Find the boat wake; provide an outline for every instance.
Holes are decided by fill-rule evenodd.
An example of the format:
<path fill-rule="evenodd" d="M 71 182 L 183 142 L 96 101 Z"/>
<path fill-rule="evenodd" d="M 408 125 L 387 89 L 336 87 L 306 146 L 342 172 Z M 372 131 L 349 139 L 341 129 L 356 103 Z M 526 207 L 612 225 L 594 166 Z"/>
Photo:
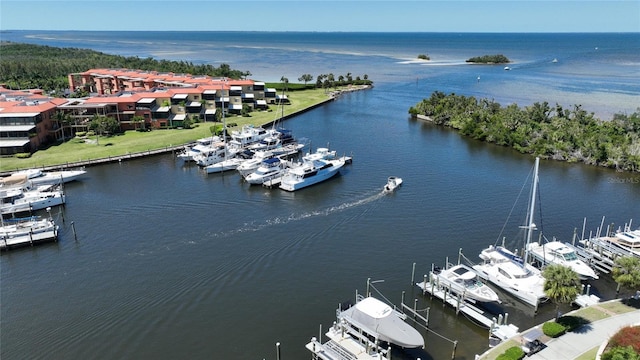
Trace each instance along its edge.
<path fill-rule="evenodd" d="M 266 220 L 262 222 L 254 222 L 246 223 L 240 228 L 228 231 L 216 233 L 211 236 L 216 237 L 224 237 L 231 236 L 238 233 L 251 232 L 255 232 L 269 227 L 287 224 L 293 222 L 320 216 L 326 216 L 370 203 L 384 197 L 387 193 L 376 191 L 373 195 L 368 195 L 364 198 L 319 210 L 298 214 L 294 214 L 284 217 L 277 217 Z"/>

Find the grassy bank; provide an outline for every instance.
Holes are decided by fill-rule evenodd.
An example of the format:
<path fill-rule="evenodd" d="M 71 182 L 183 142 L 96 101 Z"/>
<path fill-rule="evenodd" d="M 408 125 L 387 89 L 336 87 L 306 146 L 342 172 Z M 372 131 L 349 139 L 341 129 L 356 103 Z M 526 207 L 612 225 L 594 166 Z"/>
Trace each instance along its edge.
<path fill-rule="evenodd" d="M 73 139 L 61 144 L 54 145 L 47 149 L 35 152 L 29 159 L 19 159 L 14 157 L 0 158 L 0 172 L 6 172 L 27 168 L 51 166 L 81 161 L 111 157 L 144 151 L 163 148 L 170 146 L 188 143 L 200 138 L 211 136 L 210 127 L 217 123 L 207 122 L 198 124 L 194 129 L 182 129 L 156 130 L 149 132 L 128 131 L 123 134 L 109 137 L 92 137 L 86 141 L 78 139 Z M 314 89 L 287 93 L 292 104 L 284 106 L 284 115 L 287 116 L 302 111 L 330 99 L 323 89 Z M 228 117 L 226 122 L 238 124 L 232 130 L 238 129 L 247 124 L 259 126 L 272 122 L 281 116 L 282 109 L 271 104 L 270 111 L 253 112 L 250 117 Z"/>

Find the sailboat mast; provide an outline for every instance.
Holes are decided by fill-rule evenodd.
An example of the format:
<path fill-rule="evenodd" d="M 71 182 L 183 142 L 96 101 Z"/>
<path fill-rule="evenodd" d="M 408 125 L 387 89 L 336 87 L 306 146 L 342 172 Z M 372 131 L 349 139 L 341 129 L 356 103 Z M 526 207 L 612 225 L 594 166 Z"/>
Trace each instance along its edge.
<path fill-rule="evenodd" d="M 536 195 L 537 191 L 538 179 L 539 157 L 536 157 L 535 161 L 534 170 L 532 191 L 530 204 L 528 224 L 527 225 L 527 237 L 525 246 L 526 252 L 524 261 L 528 263 L 528 252 L 529 244 L 531 243 L 533 228 L 535 225 L 533 221 L 534 220 L 535 202 Z"/>

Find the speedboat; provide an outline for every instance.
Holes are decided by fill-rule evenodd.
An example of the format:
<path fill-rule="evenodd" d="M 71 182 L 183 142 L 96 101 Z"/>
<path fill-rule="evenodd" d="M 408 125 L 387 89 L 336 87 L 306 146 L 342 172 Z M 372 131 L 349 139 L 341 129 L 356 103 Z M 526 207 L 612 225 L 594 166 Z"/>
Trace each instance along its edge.
<path fill-rule="evenodd" d="M 413 327 L 404 321 L 405 315 L 395 310 L 385 303 L 373 297 L 366 297 L 344 311 L 339 312 L 338 317 L 339 322 L 344 322 L 354 328 L 371 337 L 390 344 L 404 348 L 420 348 L 424 347 L 424 339 L 420 333 Z"/>
<path fill-rule="evenodd" d="M 274 157 L 263 160 L 260 166 L 252 173 L 245 177 L 245 179 L 249 184 L 256 185 L 264 184 L 266 182 L 281 176 L 284 174 L 285 166 L 283 162 L 277 157 Z"/>
<path fill-rule="evenodd" d="M 66 183 L 68 182 L 77 180 L 86 174 L 85 169 L 52 171 L 45 171 L 38 169 L 26 169 L 28 170 L 23 170 L 13 173 L 12 176 L 26 175 L 28 181 L 29 181 L 34 185 L 50 185 Z"/>
<path fill-rule="evenodd" d="M 333 160 L 325 160 L 321 159 L 313 160 L 306 160 L 300 165 L 288 168 L 283 176 L 279 188 L 288 191 L 294 191 L 322 182 L 327 180 L 339 173 L 339 171 L 345 164 L 345 159 L 341 158 Z"/>
<path fill-rule="evenodd" d="M 576 272 L 581 280 L 598 279 L 598 276 L 592 268 L 583 261 L 579 259 L 574 249 L 569 246 L 558 241 L 554 241 L 542 244 L 537 242 L 533 242 L 528 245 L 529 254 L 530 254 L 543 266 L 550 264 L 555 264 L 565 266 L 570 268 Z"/>
<path fill-rule="evenodd" d="M 443 270 L 436 270 L 431 273 L 433 279 L 441 286 L 448 288 L 453 292 L 468 300 L 483 302 L 500 302 L 497 293 L 488 286 L 479 280 L 478 276 L 472 269 L 465 265 L 459 264 Z"/>
<path fill-rule="evenodd" d="M 490 282 L 524 302 L 530 305 L 537 307 L 541 302 L 545 301 L 547 297 L 544 291 L 544 278 L 541 273 L 540 270 L 525 262 L 523 258 L 516 255 L 504 247 L 492 245 L 482 251 L 479 255 L 483 262 L 472 267 L 479 277 Z"/>
<path fill-rule="evenodd" d="M 397 187 L 401 185 L 403 181 L 402 178 L 401 178 L 394 176 L 392 176 L 388 178 L 388 180 L 383 189 L 384 192 L 393 192 Z"/>

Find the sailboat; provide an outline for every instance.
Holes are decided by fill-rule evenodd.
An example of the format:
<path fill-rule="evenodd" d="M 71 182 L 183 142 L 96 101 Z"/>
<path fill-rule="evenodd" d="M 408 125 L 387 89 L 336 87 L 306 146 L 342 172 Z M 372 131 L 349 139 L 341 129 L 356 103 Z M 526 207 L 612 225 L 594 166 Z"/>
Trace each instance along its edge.
<path fill-rule="evenodd" d="M 474 271 L 482 278 L 489 281 L 503 290 L 524 302 L 537 308 L 540 303 L 546 300 L 547 297 L 544 291 L 544 278 L 539 270 L 527 262 L 528 252 L 523 258 L 505 248 L 504 245 L 500 246 L 491 245 L 482 251 L 479 256 L 484 262 L 473 266 Z M 535 197 L 537 193 L 539 158 L 536 158 L 535 162 L 531 198 L 527 225 L 523 227 L 527 231 L 526 238 L 526 246 L 531 242 L 532 234 L 536 227 L 534 223 Z"/>

